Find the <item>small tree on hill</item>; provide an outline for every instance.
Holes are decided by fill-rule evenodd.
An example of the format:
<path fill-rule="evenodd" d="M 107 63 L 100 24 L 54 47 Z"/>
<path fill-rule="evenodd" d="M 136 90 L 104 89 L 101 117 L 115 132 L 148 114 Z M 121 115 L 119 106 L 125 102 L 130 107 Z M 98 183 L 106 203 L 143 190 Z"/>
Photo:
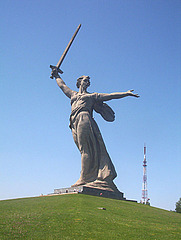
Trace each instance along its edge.
<path fill-rule="evenodd" d="M 177 213 L 181 213 L 181 197 L 177 203 L 176 201 L 176 208 L 175 209 Z"/>

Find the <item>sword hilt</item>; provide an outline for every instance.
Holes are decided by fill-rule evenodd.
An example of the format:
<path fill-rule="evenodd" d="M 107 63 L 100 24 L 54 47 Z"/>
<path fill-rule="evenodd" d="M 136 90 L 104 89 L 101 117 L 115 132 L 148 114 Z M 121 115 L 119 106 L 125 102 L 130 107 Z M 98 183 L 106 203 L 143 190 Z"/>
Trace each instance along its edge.
<path fill-rule="evenodd" d="M 54 75 L 54 71 L 55 69 L 58 73 L 63 74 L 63 71 L 57 67 L 52 65 L 50 65 L 50 67 L 52 70 L 50 78 L 53 79 L 55 77 Z"/>

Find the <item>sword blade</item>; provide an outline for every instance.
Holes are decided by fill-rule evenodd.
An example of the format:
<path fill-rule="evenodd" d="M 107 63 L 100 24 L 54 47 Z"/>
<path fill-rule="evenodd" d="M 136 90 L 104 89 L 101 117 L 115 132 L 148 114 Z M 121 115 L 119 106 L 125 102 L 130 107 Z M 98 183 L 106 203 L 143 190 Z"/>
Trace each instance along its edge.
<path fill-rule="evenodd" d="M 59 69 L 67 53 L 75 38 L 81 26 L 81 25 L 80 23 L 76 30 L 70 41 L 67 46 L 63 53 L 56 66 L 58 69 Z"/>

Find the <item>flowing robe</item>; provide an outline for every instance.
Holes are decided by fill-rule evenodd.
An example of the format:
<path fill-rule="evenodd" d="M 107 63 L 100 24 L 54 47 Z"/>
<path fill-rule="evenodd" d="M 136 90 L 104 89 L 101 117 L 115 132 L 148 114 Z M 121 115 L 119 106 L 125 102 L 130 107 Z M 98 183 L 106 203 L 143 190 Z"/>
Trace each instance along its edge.
<path fill-rule="evenodd" d="M 112 181 L 117 175 L 115 169 L 107 151 L 102 137 L 98 126 L 92 116 L 94 105 L 100 101 L 101 101 L 99 93 L 95 93 L 89 94 L 91 93 L 80 94 L 77 92 L 71 96 L 71 108 L 70 123 L 70 127 L 72 131 L 73 138 L 81 154 L 81 174 L 80 179 L 77 181 L 77 185 L 93 182 L 97 180 L 102 181 Z"/>

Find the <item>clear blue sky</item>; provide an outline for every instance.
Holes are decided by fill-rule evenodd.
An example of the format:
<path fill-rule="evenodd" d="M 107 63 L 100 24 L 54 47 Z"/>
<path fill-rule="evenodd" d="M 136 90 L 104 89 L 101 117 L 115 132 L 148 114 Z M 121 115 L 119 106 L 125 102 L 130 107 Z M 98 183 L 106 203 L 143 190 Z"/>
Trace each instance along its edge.
<path fill-rule="evenodd" d="M 78 180 L 80 172 L 80 155 L 73 141 L 69 127 L 70 101 L 64 96 L 57 86 L 55 81 L 50 79 L 49 64 L 56 64 L 77 27 L 81 23 L 82 27 L 62 65 L 64 73 L 62 77 L 69 87 L 76 91 L 76 79 L 81 75 L 89 75 L 91 79 L 90 92 L 104 92 L 125 91 L 131 89 L 140 94 L 140 98 L 126 98 L 109 102 L 116 114 L 116 120 L 112 123 L 105 122 L 98 114 L 94 114 L 103 136 L 109 153 L 116 168 L 118 175 L 115 182 L 120 191 L 124 192 L 126 198 L 140 201 L 141 195 L 143 171 L 142 167 L 144 142 L 147 146 L 148 176 L 148 193 L 152 206 L 170 210 L 175 208 L 175 203 L 181 196 L 181 16 L 181 0 L 159 0 L 155 1 L 145 0 L 90 0 L 24 1 L 5 0 L 0 2 L 1 16 L 0 26 L 1 32 L 1 62 L 0 77 L 1 81 L 0 94 L 1 107 L 0 142 L 0 199 L 15 198 L 29 196 L 36 196 L 53 192 L 54 188 L 68 187 Z"/>

